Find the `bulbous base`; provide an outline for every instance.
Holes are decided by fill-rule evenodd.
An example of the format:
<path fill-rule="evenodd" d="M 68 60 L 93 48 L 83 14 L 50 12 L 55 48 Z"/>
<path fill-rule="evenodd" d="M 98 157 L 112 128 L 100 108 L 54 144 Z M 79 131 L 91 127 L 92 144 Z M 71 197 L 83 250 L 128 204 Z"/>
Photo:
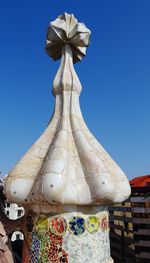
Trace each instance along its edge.
<path fill-rule="evenodd" d="M 26 218 L 26 225 L 25 242 L 23 254 L 23 263 L 49 263 L 88 263 L 86 262 L 95 263 L 112 263 L 113 261 L 110 256 L 109 228 L 108 221 L 108 214 L 107 210 L 103 207 L 97 206 L 91 206 L 87 208 L 87 214 L 85 206 L 83 214 L 81 207 L 70 207 L 66 209 L 71 211 L 53 215 L 51 214 L 43 214 L 36 216 L 32 214 L 28 214 Z M 64 211 L 66 210 L 64 207 Z"/>

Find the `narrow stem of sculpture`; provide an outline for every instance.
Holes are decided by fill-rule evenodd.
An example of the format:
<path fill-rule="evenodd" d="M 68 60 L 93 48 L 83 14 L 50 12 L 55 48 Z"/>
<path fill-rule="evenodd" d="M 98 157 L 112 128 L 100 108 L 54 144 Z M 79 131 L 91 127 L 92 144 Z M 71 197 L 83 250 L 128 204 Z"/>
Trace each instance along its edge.
<path fill-rule="evenodd" d="M 81 84 L 76 73 L 74 69 L 73 62 L 73 54 L 71 46 L 69 44 L 65 44 L 62 50 L 62 56 L 60 66 L 53 82 L 53 92 L 54 96 L 61 94 L 62 94 L 63 91 L 76 91 L 79 95 L 82 89 Z"/>

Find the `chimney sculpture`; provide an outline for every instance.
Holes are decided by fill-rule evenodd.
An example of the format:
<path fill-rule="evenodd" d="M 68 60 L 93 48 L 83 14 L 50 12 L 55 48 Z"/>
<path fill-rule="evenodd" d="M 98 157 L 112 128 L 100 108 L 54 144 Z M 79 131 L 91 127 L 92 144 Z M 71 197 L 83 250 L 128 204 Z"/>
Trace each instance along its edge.
<path fill-rule="evenodd" d="M 109 155 L 89 131 L 83 119 L 79 103 L 79 97 L 82 87 L 72 64 L 82 60 L 86 53 L 86 48 L 89 44 L 90 31 L 83 23 L 79 23 L 77 19 L 71 14 L 65 13 L 49 24 L 46 42 L 46 53 L 55 60 L 61 59 L 61 63 L 53 83 L 53 94 L 56 98 L 55 110 L 47 128 L 41 136 L 10 172 L 5 185 L 5 191 L 8 199 L 12 202 L 18 203 L 23 205 L 26 211 L 25 238 L 26 245 L 24 249 L 24 257 L 23 262 L 45 263 L 49 262 L 56 263 L 60 262 L 79 263 L 104 263 L 113 262 L 110 255 L 109 231 L 107 206 L 110 204 L 121 202 L 128 198 L 130 194 L 130 187 L 126 176 Z"/>

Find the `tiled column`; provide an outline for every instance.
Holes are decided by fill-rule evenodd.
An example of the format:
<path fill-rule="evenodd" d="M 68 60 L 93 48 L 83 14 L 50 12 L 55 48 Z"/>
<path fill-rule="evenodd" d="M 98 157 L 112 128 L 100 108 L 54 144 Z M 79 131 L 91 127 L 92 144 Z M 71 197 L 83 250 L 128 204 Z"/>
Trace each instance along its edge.
<path fill-rule="evenodd" d="M 104 263 L 113 262 L 110 256 L 109 230 L 108 221 L 108 214 L 107 210 L 100 206 L 74 207 L 69 206 L 69 207 L 64 208 L 64 213 L 57 214 L 53 215 L 49 214 L 48 215 L 44 214 L 35 217 L 32 212 L 27 218 L 26 223 L 26 243 L 29 248 L 28 253 L 26 250 L 26 256 L 24 255 L 23 263 L 29 262 L 34 263 L 47 263 L 49 262 L 54 263 L 58 262 L 73 263 L 88 263 L 86 262 L 95 263 Z M 84 212 L 79 212 L 82 210 Z"/>

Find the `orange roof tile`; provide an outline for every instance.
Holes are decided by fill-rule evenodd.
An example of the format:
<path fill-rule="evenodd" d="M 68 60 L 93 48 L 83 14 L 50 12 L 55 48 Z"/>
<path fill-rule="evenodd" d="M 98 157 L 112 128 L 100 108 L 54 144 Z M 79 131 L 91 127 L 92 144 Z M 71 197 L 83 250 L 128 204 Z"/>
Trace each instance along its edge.
<path fill-rule="evenodd" d="M 150 187 L 150 175 L 144 175 L 146 176 L 135 177 L 134 179 L 130 180 L 130 183 L 131 187 L 141 187 L 148 186 L 149 185 Z"/>

